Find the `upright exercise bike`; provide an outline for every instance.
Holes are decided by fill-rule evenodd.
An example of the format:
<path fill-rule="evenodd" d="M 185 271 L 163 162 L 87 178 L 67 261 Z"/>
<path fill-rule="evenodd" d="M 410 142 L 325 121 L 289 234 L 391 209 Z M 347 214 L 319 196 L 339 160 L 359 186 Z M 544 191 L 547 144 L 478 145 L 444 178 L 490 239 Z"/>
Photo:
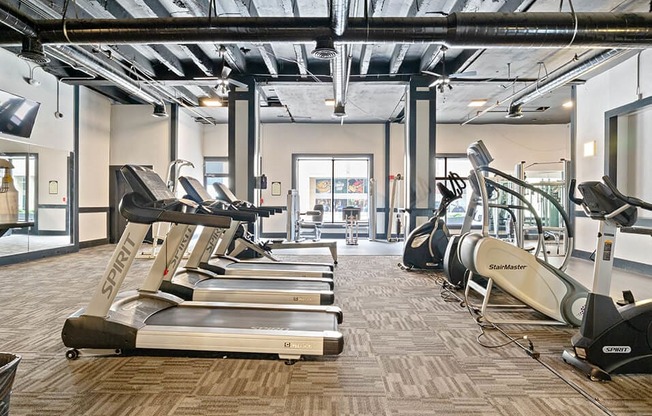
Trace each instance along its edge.
<path fill-rule="evenodd" d="M 594 381 L 607 381 L 611 379 L 610 373 L 652 373 L 652 299 L 637 302 L 629 290 L 623 293 L 625 300 L 617 307 L 609 295 L 615 248 L 616 232 L 641 234 L 652 236 L 652 229 L 635 226 L 638 207 L 652 212 L 652 205 L 637 198 L 626 196 L 619 191 L 608 176 L 603 176 L 603 182 L 596 181 L 584 182 L 578 185 L 582 198 L 575 198 L 574 193 L 574 181 L 571 182 L 570 199 L 575 203 L 581 206 L 590 218 L 600 221 L 594 269 L 594 278 L 592 290 L 589 294 L 584 315 L 579 332 L 572 337 L 573 351 L 565 350 L 562 356 L 564 361 L 578 368 Z"/>
<path fill-rule="evenodd" d="M 442 197 L 441 201 L 433 216 L 426 222 L 412 231 L 406 241 L 403 254 L 403 261 L 398 266 L 405 270 L 420 269 L 441 269 L 443 265 L 443 257 L 450 238 L 450 234 L 444 218 L 448 207 L 454 201 L 462 197 L 466 184 L 456 173 L 450 172 L 446 180 L 450 182 L 450 189 L 442 182 L 437 182 L 437 187 Z"/>

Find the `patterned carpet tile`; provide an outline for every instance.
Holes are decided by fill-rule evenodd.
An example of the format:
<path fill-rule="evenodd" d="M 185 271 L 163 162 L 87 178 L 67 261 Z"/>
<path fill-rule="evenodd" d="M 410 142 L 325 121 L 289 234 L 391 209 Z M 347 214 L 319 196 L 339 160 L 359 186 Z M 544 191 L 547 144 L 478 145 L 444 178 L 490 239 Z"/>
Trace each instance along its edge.
<path fill-rule="evenodd" d="M 527 335 L 541 355 L 541 364 L 513 344 L 491 349 L 477 343 L 480 328 L 464 307 L 437 283 L 440 273 L 405 272 L 397 267 L 399 256 L 341 256 L 336 271 L 336 303 L 344 312 L 344 323 L 340 328 L 345 338 L 344 353 L 335 357 L 309 357 L 290 367 L 274 357 L 238 354 L 188 355 L 83 356 L 77 361 L 66 361 L 59 332 L 66 317 L 87 302 L 111 254 L 112 246 L 89 248 L 78 253 L 0 268 L 0 349 L 22 354 L 11 399 L 11 416 L 276 415 L 354 415 L 359 416 L 494 415 L 600 415 L 600 409 L 568 384 L 575 385 L 618 415 L 652 415 L 652 375 L 619 375 L 610 383 L 592 383 L 559 357 L 575 330 L 571 328 L 522 325 L 500 326 L 519 339 Z M 137 259 L 124 282 L 123 290 L 136 288 L 151 267 L 151 260 Z M 488 345 L 503 345 L 507 339 L 496 330 L 488 330 L 479 340 Z M 290 260 L 329 261 L 329 256 L 287 256 Z"/>

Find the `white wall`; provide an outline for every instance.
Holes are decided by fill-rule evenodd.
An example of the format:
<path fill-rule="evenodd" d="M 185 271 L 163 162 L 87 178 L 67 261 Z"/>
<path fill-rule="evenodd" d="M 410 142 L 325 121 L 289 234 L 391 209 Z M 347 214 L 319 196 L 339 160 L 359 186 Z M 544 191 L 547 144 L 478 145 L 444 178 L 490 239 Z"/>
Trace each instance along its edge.
<path fill-rule="evenodd" d="M 217 125 L 204 125 L 203 132 L 203 152 L 205 157 L 224 157 L 228 156 L 228 124 L 219 124 Z"/>
<path fill-rule="evenodd" d="M 59 111 L 64 114 L 64 118 L 56 118 L 54 114 L 56 110 L 56 95 L 57 81 L 55 77 L 46 73 L 40 69 L 36 69 L 32 75 L 40 82 L 40 86 L 32 86 L 23 79 L 30 76 L 29 66 L 26 62 L 18 58 L 12 53 L 4 49 L 0 49 L 0 89 L 41 103 L 32 134 L 29 139 L 22 139 L 12 136 L 0 134 L 1 137 L 41 146 L 72 151 L 74 146 L 73 137 L 73 87 L 62 83 L 60 89 Z"/>
<path fill-rule="evenodd" d="M 109 165 L 111 122 L 111 101 L 105 97 L 86 88 L 80 88 L 79 172 L 79 208 L 109 207 Z M 103 239 L 108 237 L 107 230 L 108 213 L 102 212 L 79 214 L 79 238 L 80 242 Z"/>
<path fill-rule="evenodd" d="M 266 174 L 269 186 L 273 182 L 281 182 L 281 196 L 272 196 L 270 187 L 262 192 L 262 197 L 265 205 L 286 206 L 287 191 L 292 188 L 292 154 L 352 154 L 356 153 L 373 154 L 374 160 L 374 169 L 373 176 L 378 180 L 377 195 L 378 206 L 382 206 L 385 191 L 384 186 L 385 157 L 384 144 L 384 124 L 346 124 L 342 125 L 328 124 L 262 124 L 261 129 L 261 137 L 262 173 Z M 285 232 L 287 218 L 285 213 L 264 220 L 264 232 Z"/>
<path fill-rule="evenodd" d="M 465 154 L 468 145 L 478 140 L 483 141 L 494 159 L 491 166 L 511 174 L 516 164 L 522 161 L 533 162 L 556 162 L 562 158 L 570 160 L 570 125 L 467 125 L 439 124 L 437 128 L 437 153 L 458 153 Z M 457 172 L 462 176 L 466 176 L 467 172 Z"/>
<path fill-rule="evenodd" d="M 604 174 L 605 112 L 637 100 L 637 58 L 633 57 L 606 72 L 588 80 L 586 84 L 577 86 L 577 101 L 576 105 L 577 117 L 576 150 L 577 154 L 576 175 L 578 182 L 590 180 L 599 180 Z M 643 192 L 637 196 L 650 198 L 652 186 L 652 179 L 649 174 L 649 161 L 652 157 L 649 140 L 652 135 L 651 115 L 649 111 L 629 121 L 630 132 L 634 132 L 637 143 L 644 143 L 637 151 L 629 153 L 636 156 L 629 161 L 638 167 L 633 173 L 630 169 L 629 175 L 638 178 L 627 191 L 632 194 Z M 646 264 L 652 264 L 652 260 L 649 254 L 652 247 L 649 237 L 619 234 L 616 246 L 616 257 Z M 598 222 L 585 218 L 578 218 L 576 222 L 576 248 L 591 253 L 595 248 Z M 652 78 L 648 76 L 652 70 L 652 51 L 644 50 L 640 57 L 640 89 L 643 99 L 652 95 Z M 591 157 L 583 157 L 584 144 L 593 141 L 597 142 L 597 153 Z"/>
<path fill-rule="evenodd" d="M 177 158 L 189 161 L 193 163 L 194 167 L 186 166 L 181 169 L 180 176 L 192 176 L 203 182 L 203 160 L 204 156 L 203 147 L 203 125 L 194 121 L 194 118 L 187 111 L 182 109 L 179 113 L 178 135 Z M 183 193 L 183 189 L 178 189 L 179 193 Z"/>
<path fill-rule="evenodd" d="M 153 107 L 149 105 L 113 105 L 111 109 L 110 156 L 110 165 L 138 164 L 143 165 L 152 165 L 154 170 L 164 179 L 166 178 L 170 157 L 170 118 L 157 118 L 152 116 Z"/>

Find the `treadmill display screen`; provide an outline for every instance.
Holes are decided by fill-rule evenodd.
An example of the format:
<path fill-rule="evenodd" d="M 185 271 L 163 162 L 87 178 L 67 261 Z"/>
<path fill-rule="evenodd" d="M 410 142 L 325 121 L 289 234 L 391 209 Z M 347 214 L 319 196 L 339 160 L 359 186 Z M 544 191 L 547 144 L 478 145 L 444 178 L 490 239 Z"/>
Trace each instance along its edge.
<path fill-rule="evenodd" d="M 179 181 L 190 198 L 195 202 L 200 203 L 214 200 L 201 183 L 197 179 L 190 177 L 180 177 Z"/>
<path fill-rule="evenodd" d="M 134 191 L 151 200 L 152 201 L 157 201 L 175 199 L 175 195 L 168 189 L 165 183 L 157 173 L 150 169 L 142 166 L 134 165 L 126 165 L 121 168 L 123 175 Z"/>

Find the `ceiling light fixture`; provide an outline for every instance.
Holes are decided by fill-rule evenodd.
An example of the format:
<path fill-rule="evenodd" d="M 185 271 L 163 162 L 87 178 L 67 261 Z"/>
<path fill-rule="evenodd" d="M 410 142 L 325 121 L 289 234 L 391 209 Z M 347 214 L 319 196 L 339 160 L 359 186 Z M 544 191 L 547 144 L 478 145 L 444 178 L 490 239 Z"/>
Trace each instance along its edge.
<path fill-rule="evenodd" d="M 574 104 L 572 100 L 570 101 L 568 101 L 562 104 L 562 107 L 567 108 L 572 108 Z"/>
<path fill-rule="evenodd" d="M 312 50 L 311 53 L 316 59 L 331 60 L 337 56 L 337 52 L 334 46 L 333 38 L 327 37 L 325 38 L 320 38 L 316 40 L 316 44 L 315 49 Z"/>
<path fill-rule="evenodd" d="M 327 106 L 334 107 L 335 105 L 335 101 L 336 100 L 328 98 L 330 99 L 325 99 L 324 104 Z"/>
<path fill-rule="evenodd" d="M 487 99 L 473 99 L 468 105 L 468 107 L 480 107 L 484 106 L 487 102 Z"/>
<path fill-rule="evenodd" d="M 521 105 L 510 105 L 508 113 L 505 117 L 505 118 L 516 119 L 522 118 L 523 116 Z"/>
<path fill-rule="evenodd" d="M 155 103 L 154 106 L 154 110 L 152 114 L 152 116 L 159 118 L 164 118 L 168 117 L 168 116 L 165 105 L 161 103 Z"/>
<path fill-rule="evenodd" d="M 223 107 L 224 105 L 223 101 L 218 97 L 219 98 L 209 97 L 203 97 L 198 100 L 201 107 Z"/>

